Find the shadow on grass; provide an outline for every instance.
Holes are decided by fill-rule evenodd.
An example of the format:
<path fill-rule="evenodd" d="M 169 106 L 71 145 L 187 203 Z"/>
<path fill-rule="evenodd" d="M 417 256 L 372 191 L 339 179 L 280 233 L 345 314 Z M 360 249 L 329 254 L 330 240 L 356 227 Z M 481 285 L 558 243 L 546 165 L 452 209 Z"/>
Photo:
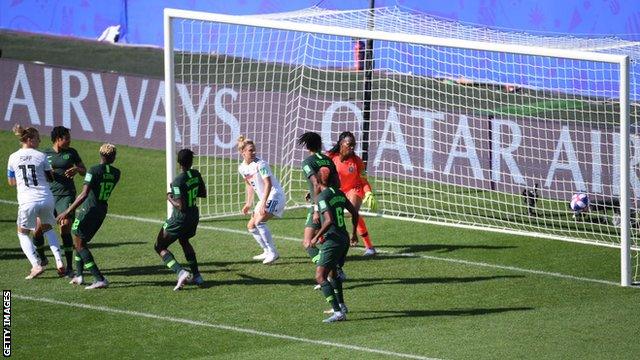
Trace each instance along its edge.
<path fill-rule="evenodd" d="M 380 245 L 375 248 L 387 248 L 396 250 L 400 253 L 434 252 L 444 253 L 467 249 L 488 250 L 495 250 L 514 249 L 518 246 L 504 246 L 482 245 L 464 245 L 442 244 L 402 244 L 398 245 Z M 381 254 L 385 257 L 387 255 Z"/>
<path fill-rule="evenodd" d="M 89 250 L 90 249 L 109 248 L 122 246 L 133 245 L 139 245 L 143 244 L 147 245 L 150 244 L 149 247 L 153 249 L 153 244 L 148 242 L 142 241 L 125 241 L 123 242 L 116 242 L 112 243 L 106 242 L 95 242 L 97 243 L 90 242 L 88 246 Z"/>
<path fill-rule="evenodd" d="M 8 260 L 25 259 L 26 261 L 26 257 L 22 251 L 22 249 L 18 247 L 14 248 L 0 248 L 0 260 Z"/>
<path fill-rule="evenodd" d="M 358 314 L 373 314 L 374 316 L 363 318 L 349 319 L 349 321 L 364 321 L 391 318 L 418 317 L 452 316 L 476 316 L 517 311 L 530 311 L 535 309 L 531 307 L 509 307 L 505 308 L 479 308 L 463 309 L 441 310 L 415 310 L 365 311 L 358 312 Z"/>
<path fill-rule="evenodd" d="M 526 276 L 520 275 L 507 275 L 497 276 L 485 276 L 463 277 L 432 277 L 410 278 L 378 278 L 356 279 L 349 278 L 344 284 L 344 289 L 351 289 L 374 286 L 381 285 L 409 285 L 432 284 L 443 284 L 466 283 L 497 280 L 523 278 Z"/>

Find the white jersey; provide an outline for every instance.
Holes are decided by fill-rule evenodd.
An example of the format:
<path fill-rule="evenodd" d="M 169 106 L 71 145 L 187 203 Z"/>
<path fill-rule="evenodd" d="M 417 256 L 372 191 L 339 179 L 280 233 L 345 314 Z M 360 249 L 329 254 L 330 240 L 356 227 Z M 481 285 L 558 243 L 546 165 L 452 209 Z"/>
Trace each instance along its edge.
<path fill-rule="evenodd" d="M 260 200 L 264 200 L 262 198 L 264 194 L 265 186 L 264 179 L 270 177 L 271 181 L 272 187 L 269 197 L 271 199 L 275 197 L 284 195 L 282 187 L 277 178 L 273 174 L 267 163 L 264 161 L 256 158 L 253 162 L 247 165 L 244 161 L 239 165 L 238 170 L 245 180 L 247 180 L 254 190 Z"/>
<path fill-rule="evenodd" d="M 45 171 L 53 170 L 44 153 L 32 148 L 23 148 L 10 155 L 8 163 L 8 176 L 16 178 L 17 194 L 18 204 L 25 204 L 47 200 L 53 200 L 53 196 L 50 189 L 50 185 L 46 178 Z"/>

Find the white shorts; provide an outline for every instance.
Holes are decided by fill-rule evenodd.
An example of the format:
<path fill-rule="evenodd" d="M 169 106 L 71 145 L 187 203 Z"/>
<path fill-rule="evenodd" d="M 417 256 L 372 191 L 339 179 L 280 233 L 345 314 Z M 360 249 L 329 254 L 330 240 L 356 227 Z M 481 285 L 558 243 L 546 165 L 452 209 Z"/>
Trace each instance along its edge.
<path fill-rule="evenodd" d="M 283 193 L 277 192 L 279 193 L 274 193 L 270 194 L 269 198 L 266 202 L 266 211 L 276 217 L 280 218 L 283 216 L 286 203 Z M 260 202 L 257 203 L 254 209 L 254 212 L 257 213 L 259 209 L 258 208 Z"/>
<path fill-rule="evenodd" d="M 55 203 L 52 197 L 51 199 L 37 201 L 19 205 L 18 211 L 17 224 L 19 227 L 33 231 L 36 227 L 36 219 L 40 217 L 41 224 L 48 224 L 52 226 L 56 225 L 56 220 L 54 216 Z"/>

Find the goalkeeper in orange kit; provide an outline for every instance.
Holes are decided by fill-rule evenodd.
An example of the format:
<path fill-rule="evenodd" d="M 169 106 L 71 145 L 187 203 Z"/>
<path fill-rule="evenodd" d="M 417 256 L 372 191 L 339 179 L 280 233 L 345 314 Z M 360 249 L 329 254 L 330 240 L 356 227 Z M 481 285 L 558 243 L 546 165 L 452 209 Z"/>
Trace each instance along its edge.
<path fill-rule="evenodd" d="M 363 203 L 373 212 L 377 211 L 376 201 L 366 177 L 366 169 L 362 160 L 359 156 L 354 153 L 354 149 L 356 144 L 355 137 L 351 132 L 347 131 L 341 133 L 337 142 L 333 148 L 326 153 L 331 158 L 335 165 L 340 179 L 340 190 L 345 193 L 358 212 Z M 365 249 L 364 256 L 372 256 L 377 253 L 372 243 L 363 217 L 361 216 L 358 221 L 357 228 L 358 235 L 362 238 L 365 245 Z"/>

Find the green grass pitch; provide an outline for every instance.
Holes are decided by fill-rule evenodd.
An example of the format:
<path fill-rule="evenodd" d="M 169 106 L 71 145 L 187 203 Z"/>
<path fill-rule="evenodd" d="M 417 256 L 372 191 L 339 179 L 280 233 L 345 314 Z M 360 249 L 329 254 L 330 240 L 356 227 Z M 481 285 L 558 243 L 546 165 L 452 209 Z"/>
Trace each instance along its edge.
<path fill-rule="evenodd" d="M 95 258 L 112 284 L 107 290 L 85 291 L 57 277 L 52 269 L 33 281 L 23 280 L 30 267 L 19 248 L 14 225 L 16 215 L 15 190 L 5 185 L 0 188 L 0 256 L 2 288 L 13 290 L 13 357 L 32 358 L 46 355 L 74 358 L 309 358 L 389 358 L 402 357 L 460 359 L 531 358 L 635 358 L 640 347 L 632 336 L 640 332 L 637 317 L 640 307 L 638 289 L 617 287 L 619 275 L 618 252 L 613 249 L 372 218 L 368 222 L 373 239 L 381 253 L 375 259 L 365 260 L 361 248 L 352 249 L 346 267 L 345 295 L 350 309 L 347 322 L 329 325 L 321 324 L 326 306 L 319 292 L 313 290 L 313 268 L 300 246 L 304 213 L 299 210 L 287 212 L 285 218 L 270 223 L 283 259 L 268 267 L 251 260 L 258 247 L 244 230 L 246 218 L 240 216 L 203 222 L 193 242 L 207 283 L 203 289 L 188 286 L 184 291 L 172 292 L 176 276 L 162 265 L 152 246 L 164 216 L 163 152 L 120 146 L 116 164 L 124 174 L 110 201 L 110 215 L 91 244 Z M 87 165 L 97 162 L 99 143 L 73 141 Z M 17 148 L 17 141 L 9 132 L 0 132 L 2 162 Z M 179 259 L 184 259 L 178 245 L 172 246 Z"/>
<path fill-rule="evenodd" d="M 15 189 L 0 185 L 0 286 L 12 290 L 12 356 L 17 359 L 52 358 L 105 358 L 322 359 L 434 358 L 458 359 L 636 359 L 640 353 L 638 316 L 640 309 L 638 288 L 619 288 L 619 251 L 615 249 L 374 218 L 366 219 L 380 256 L 369 260 L 361 257 L 362 248 L 351 249 L 346 268 L 345 296 L 350 309 L 347 322 L 327 325 L 321 323 L 326 305 L 318 291 L 313 291 L 313 268 L 300 246 L 304 214 L 302 210 L 288 211 L 283 219 L 269 222 L 282 257 L 274 266 L 265 266 L 250 259 L 259 249 L 245 230 L 245 216 L 203 221 L 193 242 L 207 284 L 202 290 L 189 286 L 184 291 L 172 292 L 176 276 L 163 266 L 153 250 L 153 242 L 165 216 L 164 152 L 120 146 L 116 164 L 122 171 L 122 179 L 110 200 L 110 215 L 91 244 L 95 259 L 112 284 L 109 289 L 90 292 L 68 284 L 50 269 L 33 281 L 23 280 L 29 268 L 15 235 Z M 162 54 L 159 50 L 122 48 L 88 42 L 0 32 L 0 43 L 4 57 L 62 65 L 140 74 L 162 77 Z M 72 141 L 88 166 L 98 162 L 98 142 Z M 19 147 L 16 138 L 8 132 L 0 132 L 0 162 Z M 180 261 L 184 259 L 178 244 L 171 246 Z M 48 146 L 47 134 L 43 134 L 43 146 Z"/>

